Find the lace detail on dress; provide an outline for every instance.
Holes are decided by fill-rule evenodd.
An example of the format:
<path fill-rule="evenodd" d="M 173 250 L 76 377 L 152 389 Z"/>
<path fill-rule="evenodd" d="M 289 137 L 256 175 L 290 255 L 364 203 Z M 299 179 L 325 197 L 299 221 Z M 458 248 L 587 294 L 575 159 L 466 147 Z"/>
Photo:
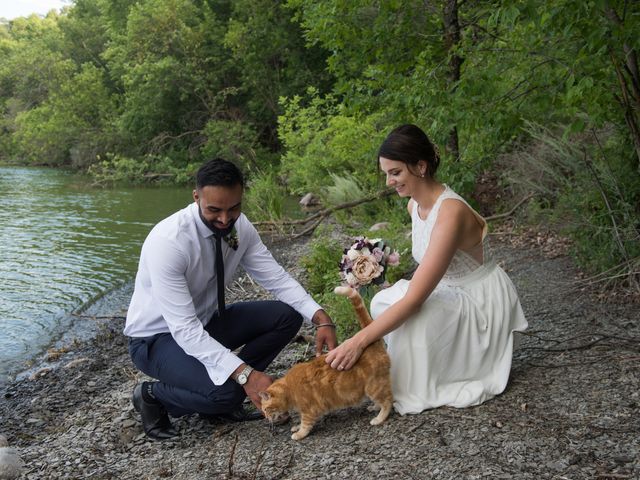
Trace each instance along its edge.
<path fill-rule="evenodd" d="M 428 247 L 432 230 L 436 222 L 438 213 L 442 202 L 446 199 L 455 199 L 463 202 L 479 219 L 483 219 L 479 214 L 472 209 L 466 201 L 447 186 L 445 184 L 445 190 L 438 198 L 425 220 L 422 220 L 419 215 L 417 202 L 414 202 L 412 214 L 412 255 L 415 261 L 419 263 Z M 487 248 L 486 221 L 483 233 L 483 238 L 482 242 L 469 251 L 458 250 L 454 255 L 443 279 L 459 279 L 473 272 L 484 264 L 488 263 L 490 259 L 487 256 L 488 249 Z"/>

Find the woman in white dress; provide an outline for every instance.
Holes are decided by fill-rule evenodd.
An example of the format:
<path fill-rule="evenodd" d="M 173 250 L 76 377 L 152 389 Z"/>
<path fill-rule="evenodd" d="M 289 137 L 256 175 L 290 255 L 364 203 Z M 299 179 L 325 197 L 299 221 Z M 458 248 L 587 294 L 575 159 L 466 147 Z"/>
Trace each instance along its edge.
<path fill-rule="evenodd" d="M 487 256 L 487 223 L 464 199 L 436 179 L 439 157 L 432 143 L 421 129 L 413 125 L 403 125 L 392 131 L 380 147 L 378 157 L 381 170 L 385 173 L 387 185 L 394 187 L 400 197 L 410 197 L 407 208 L 412 220 L 412 255 L 419 265 L 410 281 L 401 280 L 376 295 L 371 302 L 371 311 L 374 322 L 327 354 L 327 363 L 340 370 L 351 368 L 368 345 L 384 336 L 391 360 L 391 374 L 395 408 L 400 414 L 415 413 L 445 405 L 460 408 L 479 404 L 503 392 L 509 379 L 514 343 L 514 332 L 526 330 L 527 324 L 515 288 L 505 272 Z"/>

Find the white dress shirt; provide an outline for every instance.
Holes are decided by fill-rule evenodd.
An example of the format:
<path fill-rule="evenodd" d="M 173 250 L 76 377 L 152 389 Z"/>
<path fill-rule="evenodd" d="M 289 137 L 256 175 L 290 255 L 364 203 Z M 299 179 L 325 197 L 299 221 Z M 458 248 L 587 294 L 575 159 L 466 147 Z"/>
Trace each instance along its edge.
<path fill-rule="evenodd" d="M 214 263 L 215 241 L 212 232 L 201 220 L 195 202 L 157 224 L 148 235 L 143 245 L 133 294 L 127 315 L 124 334 L 131 337 L 146 337 L 161 333 L 169 332 L 184 351 L 200 361 L 205 367 L 214 384 L 222 385 L 236 368 L 242 364 L 242 360 L 208 334 L 204 329 L 217 308 L 217 293 Z M 239 246 L 235 251 L 223 240 L 222 245 L 225 269 L 225 283 L 230 282 L 239 264 L 254 279 L 277 298 L 295 309 L 308 321 L 321 308 L 302 287 L 277 263 L 261 240 L 257 231 L 243 213 L 235 223 Z"/>

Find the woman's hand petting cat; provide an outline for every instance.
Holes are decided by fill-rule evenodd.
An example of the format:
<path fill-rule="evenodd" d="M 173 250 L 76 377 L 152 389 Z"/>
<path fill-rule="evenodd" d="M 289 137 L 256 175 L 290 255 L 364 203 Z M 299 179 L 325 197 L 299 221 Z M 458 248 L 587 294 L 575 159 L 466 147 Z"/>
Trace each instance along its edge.
<path fill-rule="evenodd" d="M 320 356 L 323 352 L 323 349 L 326 344 L 328 350 L 330 351 L 337 347 L 337 343 L 336 330 L 330 317 L 324 310 L 318 310 L 311 320 L 316 325 L 321 326 L 317 329 L 315 338 L 316 352 L 316 356 Z"/>
<path fill-rule="evenodd" d="M 364 348 L 356 335 L 346 340 L 337 347 L 328 353 L 325 361 L 333 368 L 339 370 L 349 370 L 358 361 L 364 350 Z"/>

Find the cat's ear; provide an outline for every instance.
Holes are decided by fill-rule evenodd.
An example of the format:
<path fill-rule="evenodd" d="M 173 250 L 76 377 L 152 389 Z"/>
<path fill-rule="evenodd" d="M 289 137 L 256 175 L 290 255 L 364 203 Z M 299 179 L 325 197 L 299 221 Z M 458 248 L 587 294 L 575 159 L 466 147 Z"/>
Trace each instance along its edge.
<path fill-rule="evenodd" d="M 271 398 L 269 393 L 265 391 L 262 391 L 258 393 L 259 396 L 262 401 L 268 400 Z"/>

